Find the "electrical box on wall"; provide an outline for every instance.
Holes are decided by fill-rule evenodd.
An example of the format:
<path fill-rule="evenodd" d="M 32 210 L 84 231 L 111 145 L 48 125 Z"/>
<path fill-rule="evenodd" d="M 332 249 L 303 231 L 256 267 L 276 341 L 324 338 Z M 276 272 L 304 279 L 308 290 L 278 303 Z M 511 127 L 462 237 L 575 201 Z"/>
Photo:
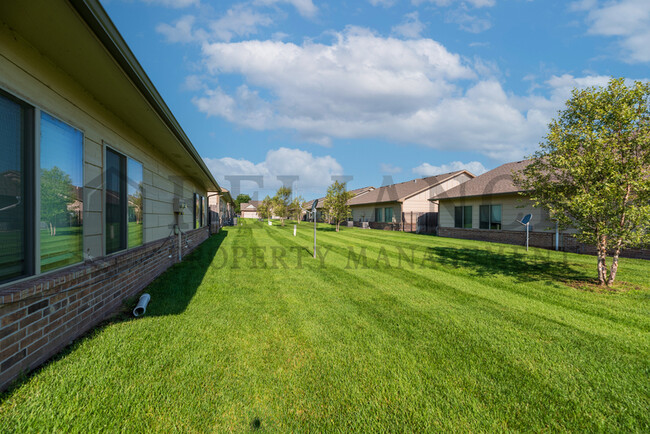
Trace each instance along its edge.
<path fill-rule="evenodd" d="M 184 200 L 179 198 L 174 198 L 173 201 L 173 212 L 177 214 L 184 214 L 185 209 L 186 211 L 187 206 Z"/>

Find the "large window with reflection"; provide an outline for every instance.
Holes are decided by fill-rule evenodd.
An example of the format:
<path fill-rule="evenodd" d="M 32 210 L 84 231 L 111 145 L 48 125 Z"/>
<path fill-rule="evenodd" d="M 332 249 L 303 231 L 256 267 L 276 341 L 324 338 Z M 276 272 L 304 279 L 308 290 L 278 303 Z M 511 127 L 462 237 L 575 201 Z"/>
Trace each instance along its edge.
<path fill-rule="evenodd" d="M 83 135 L 80 131 L 53 117 L 41 111 L 40 123 L 40 265 L 42 272 L 83 261 Z"/>
<path fill-rule="evenodd" d="M 106 148 L 106 223 L 106 253 L 108 254 L 143 244 L 143 167 L 141 163 L 111 149 Z"/>
<path fill-rule="evenodd" d="M 20 101 L 0 91 L 0 244 L 0 282 L 34 273 L 33 248 L 33 221 L 31 217 L 33 212 L 33 171 L 33 109 Z"/>
<path fill-rule="evenodd" d="M 116 152 L 111 149 L 107 148 L 105 162 L 105 205 L 106 253 L 109 254 L 125 249 L 127 244 L 126 217 L 127 217 L 126 184 L 126 157 Z"/>

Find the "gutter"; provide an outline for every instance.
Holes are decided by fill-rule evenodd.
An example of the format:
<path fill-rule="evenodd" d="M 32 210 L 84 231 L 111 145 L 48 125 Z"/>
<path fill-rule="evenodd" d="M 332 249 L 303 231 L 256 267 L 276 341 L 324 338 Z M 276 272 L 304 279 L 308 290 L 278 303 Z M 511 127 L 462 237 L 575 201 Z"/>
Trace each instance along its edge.
<path fill-rule="evenodd" d="M 222 190 L 174 116 L 122 37 L 114 24 L 98 0 L 68 0 L 73 7 L 107 50 L 144 98 L 186 151 L 205 174 L 209 182 L 213 184 L 217 192 Z"/>

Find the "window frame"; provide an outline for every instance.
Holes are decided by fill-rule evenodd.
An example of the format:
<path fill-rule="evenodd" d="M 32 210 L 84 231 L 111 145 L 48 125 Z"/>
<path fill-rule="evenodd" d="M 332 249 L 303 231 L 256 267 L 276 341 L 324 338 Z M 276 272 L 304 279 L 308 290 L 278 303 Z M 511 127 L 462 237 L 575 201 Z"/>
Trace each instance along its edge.
<path fill-rule="evenodd" d="M 454 228 L 471 229 L 473 228 L 473 205 L 461 205 L 454 207 Z"/>
<path fill-rule="evenodd" d="M 145 166 L 143 162 L 120 150 L 108 143 L 104 142 L 104 156 L 102 172 L 103 174 L 103 216 L 103 236 L 104 240 L 103 247 L 104 255 L 108 256 L 140 247 L 146 243 L 145 236 L 145 203 L 146 197 L 143 181 L 142 196 L 142 244 L 129 247 L 128 218 L 128 163 L 130 159 L 142 165 L 142 173 L 144 181 L 144 174 Z M 124 247 L 109 253 L 107 247 L 107 226 L 106 222 L 107 212 L 106 200 L 107 190 L 107 176 L 108 172 L 106 166 L 106 158 L 108 150 L 122 157 L 124 162 L 124 201 L 121 218 L 124 222 L 124 228 L 123 232 L 124 242 Z"/>
<path fill-rule="evenodd" d="M 382 222 L 383 220 L 383 208 L 379 207 L 376 207 L 375 210 L 374 214 L 375 222 Z"/>
<path fill-rule="evenodd" d="M 45 114 L 81 133 L 81 186 L 84 190 L 82 201 L 85 205 L 85 162 L 86 136 L 85 129 L 67 117 L 43 108 L 32 100 L 21 95 L 16 94 L 4 87 L 0 87 L 0 96 L 5 98 L 19 105 L 23 110 L 23 123 L 22 128 L 24 147 L 22 154 L 23 161 L 21 170 L 25 173 L 21 179 L 25 186 L 23 190 L 25 209 L 23 233 L 24 265 L 22 274 L 6 279 L 0 280 L 0 287 L 23 280 L 60 271 L 83 263 L 85 259 L 85 221 L 82 210 L 81 238 L 81 261 L 42 271 L 41 266 L 41 238 L 40 233 L 41 211 L 41 148 L 42 144 L 41 123 L 41 115 Z"/>
<path fill-rule="evenodd" d="M 502 230 L 502 204 L 486 204 L 479 206 L 479 228 L 486 230 Z M 493 207 L 499 207 L 500 218 L 498 222 L 492 220 L 493 210 L 492 212 Z M 487 209 L 487 220 L 483 220 L 483 211 Z"/>

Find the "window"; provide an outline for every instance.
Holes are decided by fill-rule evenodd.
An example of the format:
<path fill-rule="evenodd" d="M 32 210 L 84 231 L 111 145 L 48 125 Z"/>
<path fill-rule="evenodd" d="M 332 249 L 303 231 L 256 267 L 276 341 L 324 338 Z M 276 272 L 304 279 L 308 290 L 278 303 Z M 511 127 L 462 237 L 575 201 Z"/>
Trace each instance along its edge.
<path fill-rule="evenodd" d="M 110 254 L 124 249 L 138 246 L 143 243 L 143 191 L 142 187 L 143 171 L 143 164 L 107 148 L 105 168 L 106 178 L 106 253 Z"/>
<path fill-rule="evenodd" d="M 383 221 L 382 216 L 382 208 L 375 208 L 375 222 L 381 222 Z"/>
<path fill-rule="evenodd" d="M 392 207 L 388 207 L 384 209 L 385 222 L 390 223 L 392 223 L 393 215 L 393 209 Z"/>
<path fill-rule="evenodd" d="M 33 216 L 33 157 L 33 109 L 19 101 L 0 92 L 0 150 L 2 157 L 0 161 L 0 241 L 2 245 L 0 252 L 0 282 L 34 273 L 33 247 L 34 243 Z"/>
<path fill-rule="evenodd" d="M 126 249 L 127 245 L 127 232 L 126 227 L 127 207 L 126 194 L 127 196 L 126 181 L 126 157 L 112 150 L 107 148 L 106 153 L 105 171 L 106 175 L 106 210 L 106 253 L 109 254 L 117 251 Z"/>
<path fill-rule="evenodd" d="M 40 270 L 46 271 L 83 261 L 83 136 L 80 131 L 41 111 L 40 123 Z"/>
<path fill-rule="evenodd" d="M 501 229 L 501 220 L 502 210 L 501 205 L 481 205 L 479 210 L 480 214 L 480 229 Z"/>
<path fill-rule="evenodd" d="M 193 229 L 196 229 L 200 227 L 200 196 L 196 193 L 194 193 L 193 198 Z"/>
<path fill-rule="evenodd" d="M 455 228 L 472 228 L 472 206 L 456 206 L 455 209 Z"/>
<path fill-rule="evenodd" d="M 128 236 L 128 247 L 130 248 L 142 245 L 143 241 L 143 167 L 141 163 L 129 158 L 127 164 L 127 187 L 128 197 L 127 214 Z"/>

